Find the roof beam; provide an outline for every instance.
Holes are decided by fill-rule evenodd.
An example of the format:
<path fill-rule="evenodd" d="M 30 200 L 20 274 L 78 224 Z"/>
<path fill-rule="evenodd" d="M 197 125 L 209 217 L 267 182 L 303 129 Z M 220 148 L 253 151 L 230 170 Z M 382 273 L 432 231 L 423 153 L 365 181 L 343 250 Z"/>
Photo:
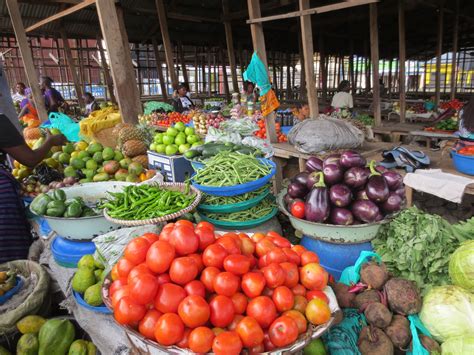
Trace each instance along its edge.
<path fill-rule="evenodd" d="M 85 0 L 81 2 L 58 13 L 40 21 L 33 25 L 25 29 L 26 32 L 29 32 L 41 27 L 46 24 L 71 14 L 82 9 L 95 3 L 97 1 L 95 0 Z"/>
<path fill-rule="evenodd" d="M 348 8 L 356 6 L 365 5 L 379 2 L 379 0 L 352 0 L 324 6 L 297 11 L 291 12 L 284 14 L 275 15 L 246 20 L 246 24 L 252 24 L 259 23 L 283 19 L 293 18 L 308 15 L 319 14 L 339 10 Z"/>

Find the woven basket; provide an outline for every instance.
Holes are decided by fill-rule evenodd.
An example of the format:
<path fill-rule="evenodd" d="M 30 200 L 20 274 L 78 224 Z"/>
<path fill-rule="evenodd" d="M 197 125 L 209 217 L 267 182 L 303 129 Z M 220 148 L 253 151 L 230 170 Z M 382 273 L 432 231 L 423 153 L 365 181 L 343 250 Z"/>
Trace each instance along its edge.
<path fill-rule="evenodd" d="M 153 224 L 157 224 L 165 222 L 169 220 L 175 219 L 195 209 L 198 205 L 201 199 L 202 195 L 200 191 L 193 186 L 189 186 L 191 195 L 195 195 L 195 199 L 192 204 L 187 207 L 186 208 L 174 213 L 160 217 L 144 220 L 126 220 L 116 219 L 108 215 L 107 209 L 104 210 L 104 214 L 105 218 L 109 221 L 120 225 L 132 227 L 137 226 Z M 165 183 L 157 184 L 159 187 L 174 191 L 179 191 L 184 193 L 186 190 L 186 183 L 169 183 Z"/>
<path fill-rule="evenodd" d="M 114 127 L 110 127 L 112 128 L 106 128 L 101 130 L 97 132 L 94 132 L 93 137 L 94 140 L 102 144 L 103 146 L 113 148 L 115 149 L 118 143 L 118 135 L 114 134 Z"/>

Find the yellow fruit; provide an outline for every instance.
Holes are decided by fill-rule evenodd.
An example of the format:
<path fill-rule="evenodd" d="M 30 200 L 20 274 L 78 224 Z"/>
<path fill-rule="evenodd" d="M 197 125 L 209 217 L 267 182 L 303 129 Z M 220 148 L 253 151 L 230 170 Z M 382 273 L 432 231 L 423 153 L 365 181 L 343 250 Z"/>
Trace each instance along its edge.
<path fill-rule="evenodd" d="M 19 174 L 19 169 L 16 168 L 12 170 L 12 175 L 16 178 L 18 178 Z"/>
<path fill-rule="evenodd" d="M 41 327 L 46 321 L 47 320 L 42 317 L 37 315 L 29 315 L 19 320 L 16 325 L 18 329 L 22 334 L 33 333 L 38 333 Z"/>
<path fill-rule="evenodd" d="M 70 156 L 72 158 L 77 158 L 79 153 L 78 151 L 75 151 L 71 153 Z"/>
<path fill-rule="evenodd" d="M 16 354 L 19 355 L 24 355 L 37 354 L 39 350 L 39 344 L 38 337 L 34 334 L 29 333 L 27 334 L 22 335 L 17 344 L 17 350 Z"/>
<path fill-rule="evenodd" d="M 42 134 L 40 129 L 36 127 L 28 127 L 23 130 L 23 133 L 25 140 L 34 140 L 38 139 L 42 137 Z"/>
<path fill-rule="evenodd" d="M 81 151 L 83 151 L 87 149 L 88 145 L 85 141 L 80 141 L 75 144 L 75 149 Z"/>
<path fill-rule="evenodd" d="M 31 170 L 27 168 L 21 168 L 20 170 L 19 168 L 18 175 L 18 179 L 23 179 L 31 174 Z"/>
<path fill-rule="evenodd" d="M 14 166 L 15 168 L 19 168 L 20 167 L 20 163 L 19 162 L 15 160 L 14 162 Z"/>

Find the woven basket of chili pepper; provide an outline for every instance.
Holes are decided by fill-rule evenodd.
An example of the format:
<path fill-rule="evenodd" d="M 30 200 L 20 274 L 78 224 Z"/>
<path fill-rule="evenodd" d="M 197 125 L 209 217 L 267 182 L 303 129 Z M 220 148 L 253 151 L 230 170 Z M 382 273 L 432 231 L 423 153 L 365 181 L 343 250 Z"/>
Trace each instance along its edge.
<path fill-rule="evenodd" d="M 104 215 L 107 220 L 120 225 L 127 226 L 136 226 L 161 223 L 175 219 L 193 210 L 198 206 L 202 195 L 200 191 L 191 185 L 184 183 L 160 183 L 162 184 L 137 185 L 125 186 L 122 192 L 110 193 L 111 198 L 103 202 Z"/>

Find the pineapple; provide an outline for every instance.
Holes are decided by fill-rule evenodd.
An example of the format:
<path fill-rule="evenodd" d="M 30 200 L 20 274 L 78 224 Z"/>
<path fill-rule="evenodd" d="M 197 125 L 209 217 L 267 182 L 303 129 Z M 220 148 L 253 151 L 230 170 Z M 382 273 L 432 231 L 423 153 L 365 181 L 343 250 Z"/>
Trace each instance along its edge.
<path fill-rule="evenodd" d="M 137 140 L 143 142 L 147 147 L 151 141 L 151 135 L 145 127 L 141 126 L 133 126 L 127 125 L 120 130 L 118 136 L 118 142 L 121 147 L 127 142 L 131 140 Z"/>
<path fill-rule="evenodd" d="M 148 168 L 148 159 L 147 155 L 139 155 L 132 158 L 132 161 L 140 163 L 144 168 Z"/>
<path fill-rule="evenodd" d="M 142 141 L 134 139 L 133 139 L 126 141 L 122 146 L 122 152 L 125 156 L 130 157 L 135 157 L 137 156 L 146 154 L 147 149 L 147 145 Z"/>
<path fill-rule="evenodd" d="M 32 140 L 36 140 L 42 137 L 42 133 L 40 128 L 36 127 L 28 127 L 23 130 L 23 133 L 25 140 L 31 141 Z"/>

